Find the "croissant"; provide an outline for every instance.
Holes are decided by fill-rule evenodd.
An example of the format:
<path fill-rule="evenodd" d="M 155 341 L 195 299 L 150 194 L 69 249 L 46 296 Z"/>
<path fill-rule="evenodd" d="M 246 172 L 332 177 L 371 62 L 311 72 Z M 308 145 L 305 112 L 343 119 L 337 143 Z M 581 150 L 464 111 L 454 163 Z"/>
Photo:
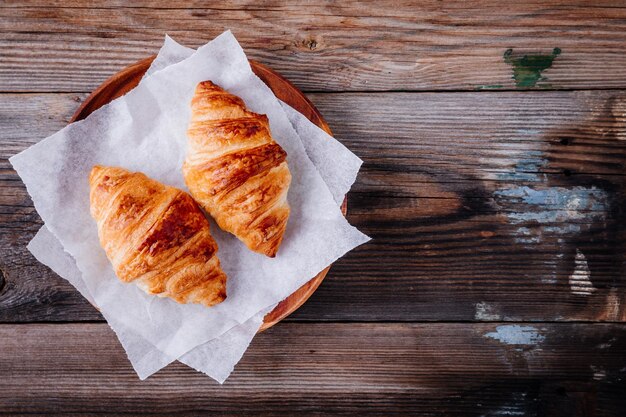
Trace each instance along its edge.
<path fill-rule="evenodd" d="M 192 114 L 188 132 L 188 152 L 183 167 L 185 181 L 193 197 L 216 221 L 220 228 L 233 234 L 254 251 L 272 257 L 276 255 L 284 235 L 290 210 L 287 200 L 287 193 L 292 178 L 286 160 L 286 152 L 272 139 L 267 116 L 250 112 L 240 98 L 227 92 L 210 81 L 199 82 L 191 103 Z"/>
<path fill-rule="evenodd" d="M 185 192 L 162 184 L 141 173 L 132 173 L 124 169 L 115 167 L 94 166 L 90 174 L 90 212 L 97 223 L 99 239 L 120 280 L 127 283 L 132 282 L 148 293 L 170 298 L 180 303 L 197 303 L 210 306 L 220 303 L 226 298 L 226 276 L 222 270 L 217 255 L 217 245 L 210 233 L 208 221 L 193 199 Z"/>

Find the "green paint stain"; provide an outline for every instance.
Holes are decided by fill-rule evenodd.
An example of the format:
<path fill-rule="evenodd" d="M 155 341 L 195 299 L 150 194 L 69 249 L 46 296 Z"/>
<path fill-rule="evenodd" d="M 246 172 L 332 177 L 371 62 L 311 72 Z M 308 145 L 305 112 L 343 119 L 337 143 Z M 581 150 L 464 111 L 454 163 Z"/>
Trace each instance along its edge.
<path fill-rule="evenodd" d="M 505 62 L 513 67 L 513 78 L 518 88 L 532 88 L 536 86 L 537 82 L 547 80 L 542 75 L 543 71 L 551 67 L 554 60 L 561 52 L 561 48 L 554 48 L 552 54 L 548 55 L 525 55 L 521 57 L 513 57 L 513 49 L 506 50 L 503 57 Z"/>

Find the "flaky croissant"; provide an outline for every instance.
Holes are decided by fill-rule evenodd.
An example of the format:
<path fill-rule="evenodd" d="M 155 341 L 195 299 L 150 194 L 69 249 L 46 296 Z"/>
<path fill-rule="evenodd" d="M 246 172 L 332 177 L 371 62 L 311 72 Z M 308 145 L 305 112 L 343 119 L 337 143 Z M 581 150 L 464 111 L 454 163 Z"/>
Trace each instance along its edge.
<path fill-rule="evenodd" d="M 222 302 L 226 297 L 226 276 L 222 270 L 217 255 L 217 245 L 210 233 L 208 221 L 191 196 L 180 190 L 162 184 L 141 173 L 132 173 L 122 168 L 94 166 L 90 174 L 90 205 L 91 213 L 97 223 L 100 242 L 113 266 L 119 279 L 124 282 L 132 282 L 148 293 L 171 298 L 180 303 L 197 303 L 209 306 Z"/>
<path fill-rule="evenodd" d="M 183 167 L 185 181 L 193 197 L 215 220 L 222 229 L 234 234 L 252 250 L 271 257 L 275 256 L 282 241 L 290 211 L 287 201 L 287 194 L 291 179 L 285 152 L 272 138 L 267 117 L 247 110 L 244 102 L 238 97 L 230 94 L 208 80 L 198 84 L 191 104 L 192 114 L 188 134 L 188 152 Z"/>

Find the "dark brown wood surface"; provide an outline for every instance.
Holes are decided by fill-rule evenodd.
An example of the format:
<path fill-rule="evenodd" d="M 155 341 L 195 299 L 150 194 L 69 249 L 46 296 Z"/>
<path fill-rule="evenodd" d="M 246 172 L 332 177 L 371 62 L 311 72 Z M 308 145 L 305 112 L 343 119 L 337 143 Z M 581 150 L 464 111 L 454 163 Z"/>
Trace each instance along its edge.
<path fill-rule="evenodd" d="M 626 356 L 626 327 L 622 324 L 522 324 L 307 324 L 282 323 L 258 336 L 230 379 L 221 386 L 186 366 L 174 364 L 143 382 L 137 379 L 113 333 L 106 324 L 22 324 L 0 326 L 0 367 L 9 378 L 0 378 L 0 402 L 5 412 L 13 415 L 35 413 L 89 413 L 177 415 L 206 412 L 219 415 L 445 415 L 468 416 L 584 415 L 619 416 L 626 406 Z"/>
<path fill-rule="evenodd" d="M 626 7 L 623 1 L 519 1 L 511 2 L 475 0 L 454 2 L 431 0 L 342 2 L 278 1 L 251 2 L 247 1 L 207 2 L 168 1 L 114 2 L 86 1 L 77 2 L 4 0 L 0 6 L 0 89 L 11 91 L 90 91 L 122 67 L 152 54 L 159 48 L 166 33 L 192 47 L 197 47 L 226 29 L 231 29 L 252 57 L 272 67 L 304 90 L 455 90 L 535 88 L 624 88 L 626 84 L 626 58 L 622 52 L 626 39 Z M 550 57 L 556 47 L 562 51 L 542 75 L 538 73 L 541 66 L 524 71 L 516 62 L 526 54 Z M 517 80 L 511 78 L 515 68 L 521 73 Z M 513 56 L 505 60 L 505 54 L 510 48 Z"/>
<path fill-rule="evenodd" d="M 276 3 L 132 2 L 4 2 L 0 4 L 0 389 L 0 414 L 111 414 L 324 415 L 622 416 L 626 411 L 626 282 L 626 2 L 448 2 Z M 284 322 L 257 338 L 224 387 L 181 365 L 172 365 L 142 383 L 134 374 L 117 340 L 99 314 L 69 284 L 40 264 L 24 248 L 42 224 L 23 185 L 6 159 L 65 126 L 88 92 L 124 66 L 156 52 L 166 32 L 190 46 L 198 45 L 230 27 L 247 51 L 304 89 L 338 138 L 366 162 L 348 198 L 350 221 L 374 239 L 337 262 L 312 298 Z"/>

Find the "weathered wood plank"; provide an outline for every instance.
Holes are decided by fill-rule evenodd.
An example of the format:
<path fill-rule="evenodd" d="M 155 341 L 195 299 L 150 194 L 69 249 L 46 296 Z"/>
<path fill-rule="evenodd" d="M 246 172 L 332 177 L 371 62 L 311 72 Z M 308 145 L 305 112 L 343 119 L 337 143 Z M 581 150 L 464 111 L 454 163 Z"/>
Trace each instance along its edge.
<path fill-rule="evenodd" d="M 349 219 L 375 240 L 336 263 L 321 288 L 291 319 L 302 320 L 626 320 L 625 295 L 625 253 L 626 93 L 615 91 L 604 92 L 357 94 L 315 94 L 310 96 L 328 120 L 338 137 L 366 161 L 349 200 Z M 41 223 L 21 182 L 4 159 L 62 127 L 77 104 L 72 94 L 0 94 L 0 270 L 4 271 L 6 284 L 0 295 L 0 321 L 49 320 L 97 320 L 101 316 L 57 276 L 38 264 L 24 248 Z"/>
<path fill-rule="evenodd" d="M 74 413 L 186 414 L 202 412 L 244 415 L 283 415 L 285 408 L 298 415 L 535 415 L 556 416 L 587 415 L 619 415 L 626 405 L 623 392 L 626 387 L 626 327 L 622 325 L 539 324 L 535 326 L 526 324 L 289 324 L 283 323 L 258 336 L 233 373 L 223 386 L 180 364 L 172 365 L 143 382 L 138 380 L 113 333 L 106 324 L 64 324 L 0 325 L 0 412 L 9 414 Z"/>
<path fill-rule="evenodd" d="M 300 313 L 306 318 L 320 311 L 327 317 L 349 317 L 344 306 L 354 309 L 354 299 L 374 317 L 431 317 L 445 312 L 446 319 L 577 319 L 624 320 L 624 280 L 626 276 L 625 218 L 626 186 L 626 97 L 623 92 L 545 93 L 341 95 L 315 95 L 311 97 L 341 140 L 365 160 L 363 171 L 349 198 L 350 220 L 372 236 L 375 240 L 337 263 L 330 274 L 342 283 L 327 282 Z M 339 301 L 332 295 L 338 292 L 345 294 Z M 315 303 L 329 299 L 319 309 Z M 375 282 L 381 287 L 370 291 Z"/>
<path fill-rule="evenodd" d="M 152 2 L 142 2 L 126 8 L 127 2 L 114 2 L 104 5 L 90 1 L 74 2 L 3 2 L 0 15 L 0 91 L 89 91 L 120 68 L 157 51 L 166 32 L 189 46 L 199 46 L 226 29 L 231 29 L 251 56 L 279 71 L 301 88 L 307 90 L 453 90 L 536 88 L 576 89 L 581 88 L 626 88 L 626 6 L 609 1 L 599 2 L 566 1 L 552 2 L 519 1 L 506 3 L 474 0 L 457 3 L 433 1 L 406 1 L 382 2 L 265 2 L 261 8 L 246 1 L 231 1 L 209 6 L 203 3 L 167 2 L 167 9 Z"/>
<path fill-rule="evenodd" d="M 105 2 L 94 0 L 84 0 L 69 2 L 61 0 L 30 0 L 26 1 L 18 0 L 5 0 L 0 7 L 13 8 L 41 7 L 106 9 L 115 8 L 145 8 L 170 10 L 171 9 L 205 9 L 229 11 L 246 8 L 251 9 L 249 0 L 232 0 L 208 6 L 204 0 L 172 0 L 165 3 L 159 0 L 143 0 L 130 3 L 123 0 L 112 0 Z M 304 6 L 310 4 L 305 0 L 289 1 L 288 4 L 266 1 L 261 9 L 271 11 L 289 10 L 296 5 Z M 572 7 L 576 6 L 581 7 L 588 6 L 588 2 L 584 0 L 551 0 L 550 5 L 556 8 L 562 8 L 568 6 Z M 626 5 L 622 5 L 613 0 L 595 0 L 593 6 L 607 8 L 626 8 Z M 502 10 L 502 4 L 495 1 L 484 1 L 474 3 L 486 10 L 497 8 Z M 357 6 L 347 4 L 337 4 L 334 9 L 341 10 L 350 10 Z M 454 4 L 447 6 L 452 9 L 462 9 L 468 7 L 468 3 Z M 374 1 L 360 1 L 361 6 L 366 7 Z M 527 1 L 526 4 L 546 3 L 539 1 Z M 435 3 L 429 1 L 419 3 Z M 410 2 L 406 2 L 413 6 Z"/>

